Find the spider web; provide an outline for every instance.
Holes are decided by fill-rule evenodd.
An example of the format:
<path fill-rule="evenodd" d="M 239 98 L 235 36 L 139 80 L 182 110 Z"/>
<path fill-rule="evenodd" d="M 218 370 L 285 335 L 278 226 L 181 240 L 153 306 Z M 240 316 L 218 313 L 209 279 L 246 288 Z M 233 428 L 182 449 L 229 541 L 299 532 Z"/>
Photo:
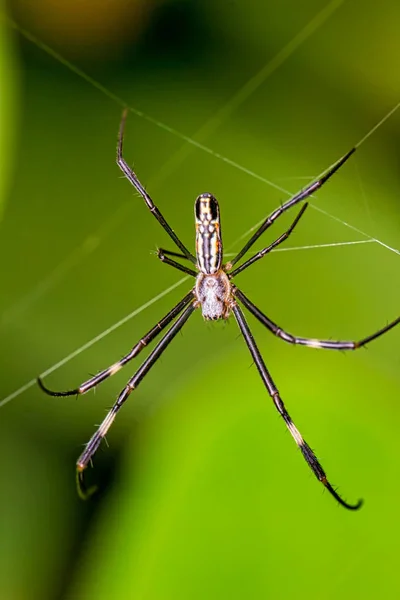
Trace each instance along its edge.
<path fill-rule="evenodd" d="M 253 76 L 218 110 L 203 124 L 193 136 L 187 136 L 178 130 L 132 106 L 123 98 L 113 92 L 7 17 L 2 16 L 10 26 L 18 30 L 23 36 L 118 105 L 122 107 L 128 107 L 132 113 L 184 143 L 160 169 L 150 185 L 158 184 L 178 169 L 191 151 L 196 150 L 205 153 L 271 188 L 290 196 L 297 190 L 289 190 L 229 157 L 216 151 L 204 143 L 229 117 L 265 83 L 267 79 L 287 61 L 315 31 L 322 26 L 344 2 L 336 0 L 331 2 L 312 19 L 280 52 Z M 42 298 L 73 269 L 80 263 L 83 257 L 91 252 L 115 230 L 121 222 L 126 212 L 124 206 L 115 212 L 113 219 L 104 224 L 97 230 L 88 235 L 87 239 L 60 263 L 56 269 L 37 283 L 33 288 L 1 316 L 0 327 L 16 320 Z M 285 252 L 367 244 L 377 244 L 398 255 L 400 251 L 389 244 L 316 204 L 311 202 L 311 208 L 348 229 L 360 235 L 361 239 L 323 243 L 287 246 L 277 249 L 276 252 Z M 123 318 L 119 320 L 41 373 L 42 378 L 55 371 L 121 326 L 166 296 L 189 279 L 184 277 L 175 283 L 152 297 Z M 400 107 L 400 103 L 396 103 L 354 146 L 358 148 L 366 142 Z M 8 403 L 36 384 L 35 377 L 5 397 L 0 402 L 0 407 Z M 228 247 L 227 256 L 235 254 L 229 251 L 230 247 L 237 248 L 238 243 L 248 237 L 266 217 L 263 213 L 262 219 L 244 232 Z M 317 176 L 291 178 L 299 181 L 317 179 L 322 173 Z"/>
<path fill-rule="evenodd" d="M 393 128 L 394 114 L 399 108 L 396 96 L 388 99 L 384 110 L 381 113 L 376 112 L 376 120 L 366 121 L 366 125 L 355 139 L 347 135 L 345 144 L 335 146 L 339 151 L 333 150 L 324 153 L 328 160 L 314 156 L 307 164 L 302 160 L 302 152 L 298 153 L 296 160 L 286 164 L 284 169 L 277 169 L 274 162 L 274 157 L 266 147 L 264 160 L 248 159 L 232 141 L 230 137 L 225 147 L 214 134 L 219 132 L 227 123 L 238 122 L 239 124 L 243 114 L 250 110 L 248 104 L 258 92 L 265 90 L 267 80 L 269 83 L 271 74 L 278 75 L 284 69 L 289 58 L 295 58 L 301 52 L 303 42 L 312 41 L 312 36 L 335 15 L 338 8 L 341 8 L 346 2 L 331 2 L 321 11 L 267 64 L 241 86 L 238 92 L 231 93 L 226 103 L 219 109 L 213 109 L 211 118 L 198 128 L 198 132 L 189 136 L 180 131 L 185 129 L 179 122 L 173 127 L 167 117 L 160 119 L 154 115 L 161 114 L 155 108 L 149 108 L 148 114 L 139 110 L 135 106 L 129 106 L 132 114 L 127 125 L 127 160 L 134 159 L 139 162 L 142 154 L 147 150 L 137 146 L 128 139 L 134 138 L 137 126 L 143 121 L 147 123 L 151 147 L 154 137 L 161 131 L 166 139 L 175 140 L 175 145 L 171 141 L 172 150 L 159 169 L 159 163 L 152 162 L 155 175 L 146 180 L 145 174 L 143 179 L 142 168 L 137 167 L 138 174 L 169 221 L 186 242 L 193 230 L 176 225 L 175 218 L 170 217 L 173 207 L 169 206 L 159 189 L 152 191 L 165 183 L 165 187 L 170 187 L 171 182 L 177 187 L 180 186 L 180 176 L 186 165 L 183 163 L 191 155 L 207 156 L 209 160 L 206 164 L 214 168 L 217 176 L 211 172 L 214 182 L 218 180 L 218 174 L 226 168 L 239 184 L 238 191 L 222 192 L 223 188 L 217 190 L 217 197 L 226 198 L 222 209 L 224 240 L 228 256 L 240 249 L 241 243 L 279 202 L 284 200 L 318 175 L 315 173 L 305 176 L 310 173 L 310 165 L 327 167 L 330 160 L 334 161 L 355 142 L 358 148 L 362 147 L 347 165 L 346 170 L 328 184 L 316 199 L 312 199 L 312 209 L 309 210 L 309 218 L 322 228 L 311 238 L 300 233 L 286 245 L 280 248 L 270 257 L 273 268 L 282 265 L 284 260 L 290 260 L 291 254 L 296 255 L 296 268 L 303 268 L 306 271 L 309 263 L 306 262 L 309 259 L 314 268 L 313 260 L 319 260 L 325 264 L 325 260 L 333 256 L 335 258 L 328 263 L 331 265 L 334 259 L 340 265 L 340 270 L 346 270 L 356 276 L 358 261 L 364 264 L 375 260 L 386 277 L 393 280 L 388 283 L 386 290 L 390 290 L 394 298 L 397 296 L 396 276 L 396 263 L 399 252 L 395 240 L 397 240 L 398 226 L 394 228 L 394 235 L 390 235 L 390 228 L 379 227 L 380 206 L 385 214 L 384 198 L 389 190 L 383 186 L 383 177 L 377 183 L 371 180 L 377 169 L 374 162 L 380 149 L 379 132 L 390 117 L 392 120 L 389 125 Z M 383 592 L 386 581 L 392 581 L 390 572 L 396 573 L 395 567 L 395 547 L 398 539 L 396 507 L 399 505 L 395 503 L 392 511 L 381 510 L 381 496 L 383 504 L 390 497 L 382 480 L 377 481 L 377 473 L 382 471 L 388 479 L 388 488 L 395 490 L 394 471 L 390 472 L 390 457 L 381 450 L 382 437 L 386 436 L 388 439 L 393 432 L 393 455 L 398 456 L 395 422 L 392 429 L 388 424 L 389 421 L 396 421 L 394 408 L 398 402 L 395 393 L 393 398 L 385 397 L 385 388 L 379 390 L 379 395 L 368 402 L 364 396 L 361 399 L 356 397 L 359 392 L 360 382 L 354 387 L 345 387 L 349 382 L 340 382 L 345 387 L 345 400 L 340 398 L 342 410 L 349 397 L 359 413 L 357 416 L 357 432 L 360 430 L 361 436 L 354 441 L 351 464 L 349 462 L 347 472 L 353 472 L 357 468 L 356 446 L 360 444 L 365 455 L 363 458 L 363 466 L 359 463 L 362 485 L 360 490 L 357 483 L 350 490 L 342 475 L 346 476 L 341 470 L 348 458 L 349 447 L 346 438 L 354 434 L 354 422 L 346 419 L 347 415 L 340 415 L 340 430 L 331 415 L 335 416 L 325 397 L 323 398 L 323 417 L 326 421 L 325 428 L 331 431 L 333 440 L 338 431 L 346 431 L 341 445 L 344 448 L 340 457 L 340 448 L 333 447 L 337 463 L 326 464 L 329 474 L 334 477 L 334 483 L 341 483 L 341 489 L 350 498 L 360 492 L 366 499 L 365 512 L 359 516 L 365 520 L 353 525 L 339 511 L 336 519 L 329 513 L 329 522 L 323 508 L 316 511 L 312 507 L 313 498 L 306 498 L 305 504 L 300 507 L 309 539 L 300 536 L 296 518 L 296 507 L 293 506 L 293 498 L 290 497 L 290 504 L 277 508 L 274 497 L 266 511 L 264 505 L 261 509 L 266 512 L 265 521 L 268 522 L 268 512 L 273 513 L 274 520 L 280 511 L 283 516 L 286 510 L 286 517 L 279 523 L 279 534 L 274 537 L 274 531 L 266 532 L 267 543 L 264 547 L 254 549 L 264 559 L 268 558 L 269 551 L 279 558 L 279 564 L 284 555 L 284 578 L 277 562 L 276 574 L 279 579 L 278 597 L 318 597 L 324 588 L 324 598 L 360 596 L 362 583 L 365 580 L 368 587 L 372 576 L 366 571 L 368 553 L 374 557 L 374 564 L 371 566 L 371 573 L 378 572 L 379 592 L 375 594 L 368 589 L 364 597 L 375 597 Z M 83 343 L 79 343 L 79 347 L 69 352 L 64 351 L 70 340 L 54 339 L 47 331 L 50 329 L 47 319 L 40 322 L 29 338 L 25 340 L 24 324 L 37 317 L 32 307 L 40 307 L 58 286 L 63 290 L 66 281 L 68 286 L 76 280 L 79 275 L 79 285 L 77 285 L 76 304 L 62 310 L 74 315 L 76 306 L 86 294 L 90 295 L 93 292 L 91 298 L 96 298 L 99 304 L 108 300 L 103 287 L 90 288 L 95 279 L 87 279 L 84 276 L 84 262 L 89 263 L 89 257 L 98 258 L 98 254 L 93 257 L 94 252 L 100 252 L 104 261 L 108 250 L 104 247 L 109 243 L 110 247 L 118 242 L 119 227 L 134 209 L 135 214 L 143 214 L 143 220 L 152 221 L 140 198 L 132 197 L 130 188 L 126 183 L 121 184 L 127 203 L 113 210 L 113 214 L 104 221 L 101 220 L 94 225 L 90 223 L 83 240 L 80 238 L 74 239 L 65 254 L 65 258 L 54 262 L 57 266 L 47 274 L 45 272 L 33 282 L 27 292 L 23 287 L 17 302 L 9 302 L 9 308 L 0 317 L 0 328 L 5 332 L 8 326 L 18 333 L 18 328 L 23 332 L 23 340 L 16 349 L 19 362 L 37 351 L 39 363 L 47 367 L 41 375 L 45 377 L 68 363 L 133 318 L 136 319 L 140 315 L 144 317 L 154 304 L 172 300 L 168 296 L 173 296 L 176 289 L 180 295 L 185 292 L 188 278 L 180 278 L 173 270 L 164 269 L 168 272 L 164 281 L 175 281 L 172 285 L 159 284 L 137 302 L 136 308 L 124 317 L 113 322 L 114 317 L 108 316 L 113 313 L 109 312 L 104 322 L 113 323 L 102 331 L 101 328 L 90 330 L 90 321 L 83 331 Z M 182 509 L 183 501 L 186 499 L 187 488 L 196 473 L 196 463 L 187 460 L 188 455 L 185 448 L 183 474 L 178 479 L 171 478 L 170 488 L 165 496 L 158 500 L 157 512 L 149 508 L 142 510 L 141 498 L 138 499 L 140 520 L 146 523 L 146 515 L 151 513 L 151 525 L 140 549 L 141 559 L 130 563 L 130 571 L 139 571 L 134 592 L 135 597 L 150 597 L 149 589 L 157 571 L 155 568 L 160 550 L 175 523 L 176 513 Z M 134 103 L 130 94 L 116 95 L 112 89 L 104 86 L 74 65 L 73 65 L 26 31 L 24 31 L 16 24 L 8 23 L 16 28 L 36 45 L 54 58 L 61 65 L 82 79 L 99 92 L 99 98 L 102 94 L 111 100 L 111 105 L 118 107 L 109 120 L 112 121 L 112 130 L 118 126 L 119 107 Z M 225 227 L 225 218 L 229 221 L 230 195 L 240 194 L 248 185 L 254 193 L 254 206 L 251 212 L 235 216 L 237 224 L 231 219 L 230 225 Z M 379 306 L 372 318 L 368 315 L 368 322 L 361 327 L 355 317 L 356 325 L 354 331 L 361 334 L 374 330 L 374 324 L 378 327 L 384 324 L 385 319 L 395 318 L 399 312 L 393 302 L 389 309 L 391 298 L 385 298 L 385 309 L 381 311 L 383 304 Z M 379 292 L 375 288 L 379 287 L 379 282 L 366 278 L 367 289 L 361 289 L 359 294 L 348 299 L 351 304 L 349 311 L 353 313 L 359 309 L 361 313 L 363 298 L 373 292 L 374 297 L 379 297 Z M 32 367 L 32 373 L 28 372 L 26 382 L 12 392 L 4 396 L 0 403 L 2 407 L 19 397 L 37 383 L 35 377 L 29 377 L 37 374 Z M 222 392 L 219 399 L 221 401 L 221 410 L 229 410 L 235 420 L 239 416 L 241 431 L 246 427 L 247 402 L 243 402 L 242 413 L 232 407 L 232 398 L 229 398 L 229 405 L 225 405 Z M 310 571 L 310 552 L 315 551 L 316 546 L 311 546 L 317 542 L 319 551 L 312 555 L 313 575 L 312 579 L 314 590 L 310 589 L 310 593 L 304 596 L 297 591 L 307 585 L 304 583 L 308 578 L 303 574 Z M 104 529 L 99 543 L 91 546 L 103 547 L 107 535 L 107 547 L 113 548 L 113 536 L 116 533 L 108 526 L 105 532 Z M 368 514 L 374 513 L 372 487 L 379 488 L 379 508 L 375 505 L 376 531 L 368 520 Z M 387 357 L 381 350 L 390 346 L 390 339 L 387 337 L 380 347 L 371 345 L 372 356 L 375 363 L 380 357 Z M 158 239 L 157 234 L 152 238 L 145 250 L 135 238 L 131 241 L 134 249 L 138 248 L 138 256 L 146 253 L 147 247 L 153 248 Z M 189 213 L 187 223 L 191 217 L 191 197 L 184 193 L 182 195 L 182 212 Z M 46 331 L 46 340 L 49 340 L 44 346 L 31 346 L 32 340 L 35 341 L 38 331 Z M 257 135 L 244 140 L 243 147 L 256 146 L 258 151 L 264 152 L 262 147 L 263 142 L 257 147 Z M 398 384 L 398 353 L 388 356 L 396 375 L 396 384 Z M 195 461 L 205 455 L 207 460 L 207 440 L 199 447 L 204 453 L 196 447 Z M 306 128 L 306 136 L 310 127 L 311 136 L 321 125 L 312 123 L 313 115 L 311 111 Z M 322 561 L 327 558 L 326 546 L 332 547 L 331 572 Z M 122 538 L 116 547 L 128 551 L 126 546 L 127 531 L 121 531 Z M 108 568 L 113 572 L 113 576 L 118 575 L 118 565 L 113 564 L 113 557 L 109 556 Z M 378 426 L 373 402 L 380 401 L 380 421 Z M 258 112 L 259 120 L 272 121 L 270 112 Z M 104 269 L 104 279 L 112 275 L 112 259 Z M 365 421 L 369 418 L 374 422 L 367 433 L 364 430 Z M 274 228 L 273 236 L 284 231 L 285 223 Z M 102 178 L 102 173 L 87 173 L 87 179 Z M 316 353 L 310 357 L 310 362 L 318 364 L 319 357 L 322 353 Z M 336 293 L 340 304 L 340 295 L 348 293 L 348 290 L 332 289 Z M 330 138 L 317 145 L 321 150 L 329 146 Z M 295 541 L 295 560 L 291 556 L 288 548 Z M 373 472 L 371 488 L 367 490 L 363 487 Z M 290 377 L 300 370 L 297 365 L 291 365 Z M 315 498 L 317 503 L 322 500 L 315 482 Z M 224 356 L 219 356 L 218 365 L 228 366 Z M 137 319 L 137 333 L 143 333 L 141 319 Z M 77 327 L 71 332 L 72 348 L 75 348 L 75 336 Z M 313 411 L 320 399 L 313 397 L 310 403 Z M 348 210 L 346 205 L 358 202 L 357 210 Z M 194 177 L 196 176 L 196 162 L 191 163 L 190 170 Z M 118 182 L 113 174 L 111 193 L 117 187 Z M 161 316 L 171 305 L 157 307 Z M 315 575 L 323 573 L 324 579 L 321 587 Z M 244 515 L 244 524 L 236 522 L 234 526 L 247 528 L 246 516 Z M 249 540 L 248 530 L 242 534 L 245 545 Z M 398 332 L 394 336 L 393 349 L 397 350 Z M 98 565 L 95 561 L 96 581 L 100 580 Z M 308 153 L 314 142 L 305 145 L 304 154 Z M 197 182 L 191 187 L 198 192 L 207 191 L 197 186 Z M 357 590 L 351 589 L 352 579 L 357 579 Z M 252 421 L 252 436 L 257 436 L 257 428 Z M 258 275 L 266 271 L 267 264 L 259 267 Z M 255 278 L 254 289 L 257 289 L 257 270 L 255 268 L 253 277 Z M 266 445 L 265 425 L 261 434 L 264 445 Z M 125 338 L 130 346 L 132 334 L 130 331 Z M 70 170 L 78 167 L 72 159 L 69 165 Z M 115 560 L 121 562 L 121 553 L 115 552 Z M 329 285 L 322 287 L 324 294 L 331 291 Z M 391 533 L 396 539 L 392 549 L 390 544 Z M 388 422 L 382 420 L 385 409 L 388 413 Z M 312 285 L 318 287 L 320 280 L 313 278 Z M 297 317 L 302 316 L 295 312 L 293 321 L 297 327 Z M 293 580 L 292 589 L 289 590 L 284 586 L 291 585 L 287 580 Z M 115 597 L 126 597 L 126 589 Z M 245 573 L 245 565 L 241 564 L 238 571 Z M 264 499 L 262 487 L 256 494 Z M 307 473 L 305 468 L 300 473 L 307 480 Z M 321 458 L 325 467 L 324 450 L 321 451 Z M 386 464 L 375 465 L 384 457 Z M 380 535 L 381 530 L 386 530 L 386 539 Z M 287 107 L 287 117 L 290 118 L 291 107 Z M 271 491 L 271 481 L 268 481 L 268 495 Z M 120 260 L 129 261 L 131 259 L 125 255 Z M 288 441 L 288 451 L 295 452 Z M 49 220 L 48 227 L 58 226 Z M 62 319 L 65 313 L 61 311 L 57 318 Z M 154 270 L 157 269 L 156 260 L 153 257 Z M 244 209 L 251 209 L 244 200 Z M 250 508 L 256 512 L 259 510 L 256 505 Z M 364 162 L 364 153 L 369 159 L 368 163 Z M 305 393 L 308 393 L 311 386 L 306 385 Z M 298 541 L 303 540 L 300 553 Z M 386 173 L 393 169 L 393 165 L 388 166 Z M 113 577 L 117 580 L 125 581 L 123 577 Z M 385 562 L 387 573 L 380 564 Z M 268 573 L 268 567 L 262 566 L 263 571 Z M 30 404 L 32 394 L 26 395 Z M 320 450 L 319 442 L 315 441 L 317 450 Z M 112 162 L 113 146 L 110 153 L 110 161 Z M 244 489 L 248 482 L 240 482 Z M 390 589 L 386 596 L 390 596 L 394 592 Z M 346 124 L 341 125 L 340 129 L 346 130 Z M 136 523 L 140 534 L 141 523 Z M 231 564 L 230 579 L 234 574 Z M 316 435 L 309 436 L 314 443 Z M 256 480 L 256 485 L 262 486 L 264 484 Z M 8 462 L 9 456 L 5 452 L 4 457 Z M 346 183 L 337 191 L 344 179 Z M 249 483 L 249 496 L 253 497 Z M 280 149 L 285 154 L 285 144 Z M 54 356 L 50 359 L 52 349 L 54 348 Z M 271 470 L 276 468 L 271 460 Z M 273 144 L 280 140 L 275 136 Z M 368 445 L 371 446 L 371 453 L 368 454 Z M 230 560 L 231 555 L 227 552 L 227 560 Z M 106 365 L 94 363 L 95 367 Z M 215 191 L 212 183 L 209 190 Z M 297 177 L 293 177 L 293 173 L 300 173 Z M 388 409 L 393 401 L 391 413 Z M 19 411 L 19 415 L 25 415 L 24 411 Z M 275 197 L 268 197 L 277 191 Z M 125 314 L 125 308 L 118 314 Z M 260 470 L 263 463 L 257 463 Z M 320 49 L 316 44 L 315 49 L 318 52 Z M 265 239 L 265 244 L 270 241 L 270 238 Z M 252 373 L 252 378 L 256 379 L 255 373 Z M 60 404 L 55 405 L 58 412 Z M 381 563 L 375 558 L 379 555 Z M 201 437 L 204 432 L 199 428 Z M 59 138 L 59 143 L 63 143 L 63 139 Z M 111 147 L 114 143 L 114 138 L 111 140 Z M 368 173 L 364 167 L 368 164 Z M 159 231 L 155 224 L 154 231 Z M 24 131 L 22 136 L 29 135 Z M 329 356 L 330 361 L 336 358 Z M 132 223 L 132 231 L 136 223 Z M 347 146 L 347 141 L 350 140 L 350 145 Z M 301 294 L 301 289 L 295 291 Z M 229 507 L 226 510 L 229 517 Z M 274 310 L 270 317 L 274 317 Z M 301 331 L 294 331 L 295 333 L 302 333 Z M 108 345 L 112 340 L 108 338 Z M 368 104 L 369 98 L 364 101 Z M 224 184 L 228 183 L 225 177 Z M 101 407 L 95 407 L 101 411 Z M 330 510 L 331 505 L 326 506 Z M 385 448 L 390 448 L 389 444 Z M 308 475 L 312 479 L 312 474 Z M 67 166 L 65 172 L 68 172 Z M 344 193 L 344 199 L 341 196 Z"/>

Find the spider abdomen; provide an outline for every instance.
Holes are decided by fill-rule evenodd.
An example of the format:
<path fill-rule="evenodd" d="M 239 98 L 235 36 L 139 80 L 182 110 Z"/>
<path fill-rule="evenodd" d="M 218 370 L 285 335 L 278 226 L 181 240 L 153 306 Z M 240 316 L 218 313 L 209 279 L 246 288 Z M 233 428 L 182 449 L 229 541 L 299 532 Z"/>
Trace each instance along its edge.
<path fill-rule="evenodd" d="M 220 221 L 220 215 L 218 202 L 212 194 L 204 193 L 197 198 L 195 204 L 196 234 L 196 245 L 197 265 L 200 271 L 206 274 L 216 274 L 220 269 L 222 261 L 222 243 Z"/>
<path fill-rule="evenodd" d="M 195 294 L 202 311 L 203 317 L 208 320 L 217 320 L 221 318 L 228 318 L 231 306 L 233 301 L 230 282 L 228 277 L 224 271 L 220 270 L 215 274 L 210 275 L 201 273 L 197 276 L 196 283 Z"/>

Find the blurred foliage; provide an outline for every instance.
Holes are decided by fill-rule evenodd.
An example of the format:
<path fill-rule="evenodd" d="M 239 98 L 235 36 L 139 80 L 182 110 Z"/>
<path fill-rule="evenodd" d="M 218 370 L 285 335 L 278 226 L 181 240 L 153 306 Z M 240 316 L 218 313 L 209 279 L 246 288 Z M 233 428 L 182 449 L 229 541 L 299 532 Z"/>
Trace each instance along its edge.
<path fill-rule="evenodd" d="M 13 14 L 17 16 L 19 24 L 46 41 L 52 48 L 65 50 L 69 58 L 89 61 L 120 60 L 127 45 L 137 43 L 141 33 L 145 28 L 155 9 L 163 0 L 87 0 L 83 2 L 76 0 L 61 1 L 57 0 L 40 0 L 34 3 L 24 0 L 14 0 L 12 4 Z"/>
<path fill-rule="evenodd" d="M 85 81 L 1 19 L 0 60 L 0 198 L 7 189 L 7 175 L 14 174 L 1 227 L 0 254 L 1 400 L 179 280 L 180 275 L 155 259 L 156 246 L 170 247 L 169 240 L 114 165 L 115 145 L 121 110 L 118 99 L 137 110 L 127 118 L 125 156 L 185 244 L 194 248 L 193 201 L 200 192 L 210 191 L 220 199 L 225 250 L 240 250 L 239 238 L 288 196 L 267 182 L 293 193 L 363 138 L 400 99 L 398 22 L 400 9 L 395 1 L 379 5 L 318 0 L 273 2 L 160 2 L 147 5 L 146 19 L 114 16 L 107 34 L 83 45 L 73 36 L 76 19 L 87 17 L 75 4 L 36 2 L 23 19 L 25 2 L 10 2 L 10 12 L 23 28 L 95 78 L 111 95 Z M 338 507 L 310 473 L 265 392 L 234 322 L 207 324 L 196 313 L 120 413 L 87 478 L 100 483 L 101 492 L 88 503 L 79 502 L 74 489 L 74 460 L 139 361 L 123 369 L 94 393 L 76 400 L 47 398 L 33 385 L 1 407 L 0 460 L 4 490 L 1 496 L 0 597 L 9 600 L 68 598 L 198 599 L 203 598 L 396 598 L 399 593 L 397 561 L 400 452 L 397 443 L 400 331 L 394 331 L 369 346 L 368 351 L 348 355 L 288 346 L 274 338 L 249 316 L 249 323 L 292 417 L 346 500 L 365 498 L 365 507 L 355 514 Z M 287 248 L 365 240 L 364 244 L 273 253 L 238 278 L 237 283 L 270 317 L 294 334 L 356 340 L 380 327 L 400 313 L 398 291 L 400 215 L 398 161 L 399 113 L 395 113 L 364 142 L 351 160 L 317 197 L 306 215 Z M 51 388 L 69 389 L 120 357 L 184 295 L 191 284 L 187 282 L 45 378 Z M 98 3 L 96 32 L 110 19 L 110 2 Z M 294 217 L 287 214 L 264 241 L 279 235 Z M 115 3 L 115 9 L 134 15 L 140 3 Z M 18 81 L 22 81 L 21 103 L 16 102 Z"/>
<path fill-rule="evenodd" d="M 14 54 L 14 49 L 12 45 L 12 37 L 7 27 L 2 23 L 0 23 L 0 133 L 0 220 L 3 214 L 3 205 L 6 201 L 8 196 L 14 153 L 14 142 L 16 131 L 17 116 L 16 118 L 17 106 L 18 72 L 16 68 L 16 58 Z"/>

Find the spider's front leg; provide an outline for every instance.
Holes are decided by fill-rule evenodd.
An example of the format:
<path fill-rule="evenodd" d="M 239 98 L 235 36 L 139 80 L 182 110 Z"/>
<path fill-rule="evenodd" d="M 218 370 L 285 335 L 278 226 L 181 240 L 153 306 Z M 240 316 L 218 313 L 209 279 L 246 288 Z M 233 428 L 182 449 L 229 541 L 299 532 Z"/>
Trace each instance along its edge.
<path fill-rule="evenodd" d="M 129 166 L 123 156 L 123 143 L 125 124 L 128 112 L 128 109 L 124 109 L 119 132 L 117 148 L 117 164 L 126 177 L 141 196 L 150 211 L 187 259 L 196 265 L 196 258 L 192 255 L 167 222 L 141 183 L 133 170 Z"/>
<path fill-rule="evenodd" d="M 355 151 L 355 146 L 340 159 L 323 175 L 317 180 L 308 185 L 307 187 L 296 194 L 269 215 L 251 237 L 241 250 L 230 262 L 231 268 L 242 258 L 264 232 L 285 212 L 295 205 L 311 196 L 325 184 L 345 163 Z"/>
<path fill-rule="evenodd" d="M 234 278 L 238 274 L 265 256 L 289 238 L 289 237 L 296 227 L 308 206 L 307 201 L 302 207 L 295 219 L 287 230 L 278 238 L 268 246 L 263 249 L 254 255 L 236 269 L 229 273 L 229 279 Z M 233 264 L 228 262 L 225 266 L 227 270 L 231 269 L 232 265 Z"/>

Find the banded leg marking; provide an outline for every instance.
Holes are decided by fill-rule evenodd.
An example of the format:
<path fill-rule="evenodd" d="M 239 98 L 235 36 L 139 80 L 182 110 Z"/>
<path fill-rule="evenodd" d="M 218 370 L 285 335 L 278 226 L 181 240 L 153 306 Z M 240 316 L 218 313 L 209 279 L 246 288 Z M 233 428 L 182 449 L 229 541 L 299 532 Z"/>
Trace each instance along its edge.
<path fill-rule="evenodd" d="M 235 295 L 249 311 L 254 316 L 270 331 L 276 336 L 291 344 L 300 345 L 316 348 L 339 350 L 355 350 L 364 346 L 375 339 L 386 333 L 400 323 L 400 317 L 394 320 L 387 325 L 376 332 L 358 341 L 345 341 L 325 340 L 306 338 L 295 336 L 285 331 L 270 319 L 247 298 L 243 292 L 235 288 Z"/>
<path fill-rule="evenodd" d="M 257 253 L 236 269 L 233 272 L 229 273 L 229 278 L 233 278 L 238 274 L 254 263 L 262 258 L 286 240 L 291 234 L 300 220 L 308 206 L 308 203 L 305 203 L 301 209 L 293 222 L 286 232 L 283 233 L 283 234 L 267 247 Z M 232 266 L 229 262 L 226 266 L 228 269 Z"/>
<path fill-rule="evenodd" d="M 309 197 L 326 183 L 331 178 L 333 174 L 337 172 L 355 151 L 355 147 L 348 152 L 319 179 L 311 184 L 291 198 L 267 217 L 258 229 L 230 263 L 232 266 L 237 263 L 253 245 L 256 241 L 282 214 L 301 201 Z"/>
<path fill-rule="evenodd" d="M 90 494 L 92 490 L 87 490 L 83 480 L 83 472 L 91 460 L 115 419 L 116 415 L 133 390 L 137 388 L 139 384 L 154 364 L 183 326 L 196 308 L 194 301 L 192 301 L 166 333 L 129 381 L 122 392 L 121 392 L 113 406 L 97 430 L 90 439 L 83 452 L 77 462 L 77 473 L 78 491 L 81 497 L 87 498 Z"/>
<path fill-rule="evenodd" d="M 244 338 L 266 388 L 273 401 L 276 408 L 286 424 L 291 434 L 301 451 L 307 463 L 317 478 L 328 490 L 342 506 L 350 510 L 355 510 L 361 507 L 362 501 L 360 500 L 355 504 L 350 504 L 344 501 L 332 487 L 327 478 L 326 474 L 314 453 L 305 441 L 296 427 L 286 409 L 282 399 L 262 358 L 258 348 L 248 326 L 242 311 L 238 305 L 233 305 L 232 310 Z"/>
<path fill-rule="evenodd" d="M 125 109 L 122 117 L 119 133 L 117 149 L 117 164 L 126 177 L 139 193 L 142 197 L 150 211 L 154 216 L 177 246 L 190 261 L 194 264 L 197 262 L 195 258 L 181 241 L 169 225 L 145 189 L 142 185 L 134 172 L 128 165 L 123 157 L 123 142 L 125 125 L 128 109 Z"/>
<path fill-rule="evenodd" d="M 38 384 L 43 391 L 49 395 L 57 397 L 65 396 L 78 395 L 84 394 L 117 372 L 140 353 L 143 348 L 147 345 L 174 319 L 193 298 L 193 291 L 191 291 L 156 325 L 132 348 L 130 352 L 119 361 L 113 365 L 102 371 L 85 382 L 81 384 L 78 388 L 72 390 L 57 392 L 59 391 L 53 391 L 46 387 L 40 377 L 37 380 Z"/>

